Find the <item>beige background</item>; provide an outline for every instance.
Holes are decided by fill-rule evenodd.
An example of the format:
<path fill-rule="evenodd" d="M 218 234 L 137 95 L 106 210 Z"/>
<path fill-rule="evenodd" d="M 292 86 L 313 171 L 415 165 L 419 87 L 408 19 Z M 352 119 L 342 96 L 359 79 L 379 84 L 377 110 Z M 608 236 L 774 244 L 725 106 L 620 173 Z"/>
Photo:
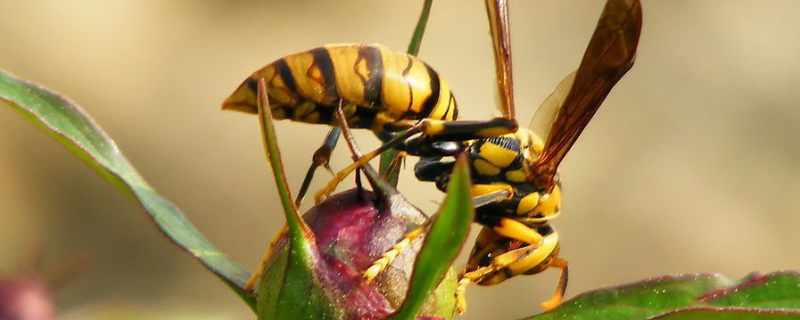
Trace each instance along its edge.
<path fill-rule="evenodd" d="M 563 164 L 564 216 L 555 224 L 563 236 L 563 256 L 572 262 L 569 296 L 594 288 L 671 273 L 718 272 L 737 279 L 751 272 L 800 268 L 797 246 L 800 241 L 800 107 L 800 45 L 797 1 L 643 1 L 645 18 L 637 64 L 614 90 Z M 239 1 L 28 1 L 3 1 L 0 19 L 0 68 L 68 95 L 95 117 L 154 186 L 183 209 L 186 215 L 220 248 L 248 268 L 254 268 L 269 239 L 281 225 L 274 185 L 262 152 L 255 116 L 219 111 L 219 103 L 252 71 L 283 55 L 328 43 L 377 42 L 404 50 L 415 21 L 420 1 Z M 252 319 L 244 305 L 228 289 L 187 256 L 162 239 L 138 208 L 87 167 L 8 108 L 0 108 L 0 270 L 9 270 L 36 248 L 42 247 L 49 262 L 56 263 L 83 249 L 95 255 L 94 268 L 57 294 L 63 313 L 76 313 L 88 306 L 125 304 L 145 306 L 151 310 L 214 313 L 229 319 Z M 580 60 L 604 1 L 513 1 L 511 8 L 519 122 L 526 124 L 538 104 Z M 481 1 L 437 0 L 420 55 L 451 83 L 462 109 L 462 119 L 483 119 L 494 113 L 493 68 L 486 20 Z M 460 319 L 514 319 L 540 311 L 537 304 L 551 295 L 559 273 L 550 270 L 539 276 L 518 277 L 501 285 L 469 290 L 470 312 Z M 296 187 L 326 127 L 287 123 L 277 125 L 291 181 Z M 433 212 L 441 195 L 432 185 L 414 182 L 409 163 L 400 186 L 426 212 Z M 340 149 L 332 163 L 335 168 L 346 166 L 348 156 Z M 357 136 L 364 149 L 377 144 L 368 133 Z"/>

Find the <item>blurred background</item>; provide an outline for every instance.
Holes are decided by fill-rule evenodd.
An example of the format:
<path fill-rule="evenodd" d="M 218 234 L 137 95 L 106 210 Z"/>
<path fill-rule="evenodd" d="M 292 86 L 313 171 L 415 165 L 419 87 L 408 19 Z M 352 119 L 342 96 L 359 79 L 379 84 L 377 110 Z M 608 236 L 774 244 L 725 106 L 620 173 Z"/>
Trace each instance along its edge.
<path fill-rule="evenodd" d="M 800 242 L 800 89 L 800 26 L 798 1 L 643 1 L 644 23 L 637 63 L 613 91 L 563 163 L 564 214 L 555 224 L 563 238 L 562 256 L 571 262 L 569 297 L 587 290 L 672 273 L 717 272 L 734 279 L 756 272 L 800 268 L 796 245 Z M 255 116 L 219 110 L 220 103 L 249 73 L 284 55 L 330 43 L 379 43 L 404 51 L 419 13 L 420 1 L 111 1 L 88 0 L 68 1 L 0 1 L 0 68 L 69 96 L 95 117 L 152 185 L 175 203 L 223 251 L 252 271 L 282 221 L 272 179 L 264 157 Z M 79 318 L 88 311 L 122 306 L 148 313 L 219 315 L 217 319 L 253 319 L 247 308 L 222 283 L 159 235 L 140 209 L 88 167 L 9 108 L 0 108 L 0 272 L 9 272 L 40 248 L 47 264 L 55 264 L 84 249 L 94 256 L 94 267 L 57 293 L 57 305 L 64 318 Z M 577 67 L 605 1 L 511 1 L 511 11 L 518 120 L 524 125 L 559 81 Z M 460 104 L 462 119 L 484 119 L 495 114 L 492 53 L 483 1 L 436 0 L 419 56 L 449 81 Z M 519 277 L 497 286 L 469 289 L 469 312 L 459 319 L 513 319 L 539 312 L 538 303 L 550 297 L 559 274 L 553 269 L 538 276 Z M 296 191 L 312 155 L 328 127 L 285 122 L 277 127 L 289 178 Z M 399 188 L 425 212 L 433 213 L 442 197 L 433 185 L 414 181 L 410 158 Z M 376 139 L 366 132 L 356 136 L 363 150 L 377 145 Z M 349 157 L 342 147 L 331 162 L 334 169 L 345 167 Z M 319 173 L 314 188 L 322 186 L 329 176 Z M 351 178 L 339 190 L 353 186 Z"/>

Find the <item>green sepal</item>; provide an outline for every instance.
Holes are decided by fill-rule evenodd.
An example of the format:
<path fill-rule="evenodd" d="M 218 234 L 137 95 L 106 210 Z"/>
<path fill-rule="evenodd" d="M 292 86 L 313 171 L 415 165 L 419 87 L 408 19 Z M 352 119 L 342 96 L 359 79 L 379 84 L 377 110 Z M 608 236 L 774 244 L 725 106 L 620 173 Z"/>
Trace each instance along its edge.
<path fill-rule="evenodd" d="M 265 84 L 262 80 L 259 84 L 257 101 L 260 124 L 265 152 L 273 173 L 287 225 L 288 245 L 282 246 L 284 250 L 277 250 L 272 258 L 276 260 L 268 266 L 261 278 L 258 294 L 257 313 L 259 319 L 299 319 L 304 318 L 323 319 L 337 319 L 337 315 L 331 311 L 332 303 L 315 278 L 315 271 L 318 250 L 314 242 L 314 235 L 299 215 L 292 199 L 284 171 L 270 108 L 268 106 Z"/>

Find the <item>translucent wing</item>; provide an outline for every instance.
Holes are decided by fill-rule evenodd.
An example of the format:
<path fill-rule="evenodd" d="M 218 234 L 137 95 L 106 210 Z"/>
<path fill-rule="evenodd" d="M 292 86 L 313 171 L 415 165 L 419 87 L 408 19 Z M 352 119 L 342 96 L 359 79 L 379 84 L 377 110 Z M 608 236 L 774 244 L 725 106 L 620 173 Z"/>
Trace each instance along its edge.
<path fill-rule="evenodd" d="M 606 97 L 612 88 L 633 65 L 641 29 L 642 17 L 641 6 L 638 0 L 608 0 L 579 68 L 576 72 L 568 93 L 564 96 L 562 86 L 570 82 L 568 77 L 551 96 L 552 102 L 545 102 L 547 109 L 558 109 L 554 118 L 545 115 L 554 111 L 543 111 L 541 122 L 552 118 L 552 122 L 542 155 L 533 167 L 539 178 L 538 184 L 543 187 L 552 187 L 555 174 L 558 166 Z M 560 101 L 561 108 L 557 107 Z M 533 120 L 538 124 L 539 120 Z"/>
<path fill-rule="evenodd" d="M 504 118 L 514 119 L 515 116 L 513 94 L 512 61 L 509 27 L 509 18 L 506 0 L 486 0 L 486 5 L 494 47 L 498 92 L 500 96 L 500 103 L 498 107 Z"/>
<path fill-rule="evenodd" d="M 563 105 L 566 98 L 573 84 L 577 70 L 570 74 L 560 82 L 554 91 L 544 100 L 535 113 L 528 127 L 531 130 L 539 136 L 545 142 L 548 138 L 552 127 L 558 112 Z"/>

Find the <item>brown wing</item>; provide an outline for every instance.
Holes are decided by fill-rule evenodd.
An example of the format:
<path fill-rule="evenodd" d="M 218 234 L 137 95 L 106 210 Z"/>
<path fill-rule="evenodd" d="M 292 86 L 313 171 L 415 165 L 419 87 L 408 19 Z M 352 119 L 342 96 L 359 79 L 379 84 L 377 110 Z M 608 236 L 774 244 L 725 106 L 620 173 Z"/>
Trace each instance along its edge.
<path fill-rule="evenodd" d="M 515 115 L 513 95 L 512 64 L 511 43 L 509 29 L 509 18 L 506 0 L 486 0 L 486 5 L 490 26 L 494 49 L 498 90 L 500 97 L 500 104 L 498 107 L 504 118 L 514 119 Z"/>
<path fill-rule="evenodd" d="M 641 28 L 642 18 L 641 6 L 638 0 L 608 0 L 570 89 L 553 122 L 542 155 L 537 161 L 534 168 L 539 178 L 538 185 L 549 188 L 553 186 L 553 179 L 559 164 L 597 110 L 612 88 L 633 65 Z"/>

